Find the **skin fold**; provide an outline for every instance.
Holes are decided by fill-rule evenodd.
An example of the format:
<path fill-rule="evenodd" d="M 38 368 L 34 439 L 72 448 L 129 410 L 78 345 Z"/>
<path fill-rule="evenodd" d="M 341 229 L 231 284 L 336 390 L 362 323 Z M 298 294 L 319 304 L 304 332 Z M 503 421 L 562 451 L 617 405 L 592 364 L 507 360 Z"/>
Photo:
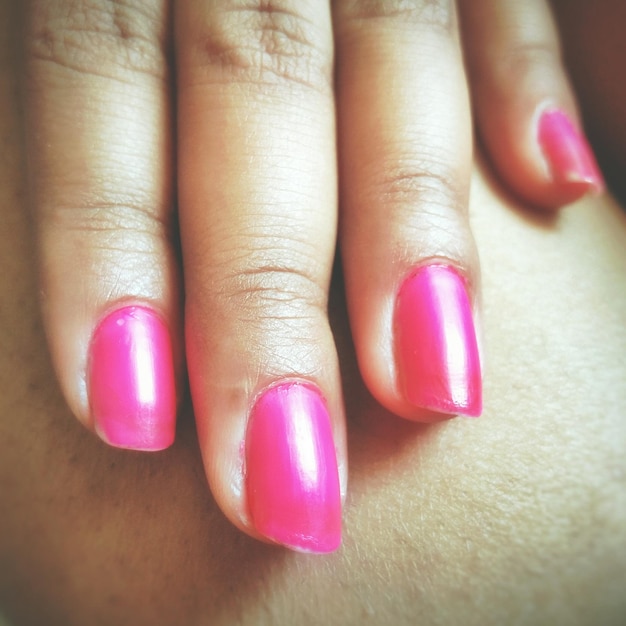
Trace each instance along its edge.
<path fill-rule="evenodd" d="M 176 442 L 168 451 L 147 455 L 108 448 L 70 416 L 52 373 L 39 313 L 18 96 L 17 2 L 1 1 L 0 10 L 0 294 L 0 607 L 15 625 L 334 624 L 623 624 L 626 571 L 626 323 L 626 215 L 609 196 L 585 200 L 552 218 L 523 210 L 503 189 L 479 156 L 472 183 L 470 210 L 482 267 L 483 312 L 481 357 L 485 372 L 483 416 L 476 420 L 463 418 L 421 426 L 394 418 L 371 399 L 359 377 L 347 325 L 342 283 L 335 275 L 330 312 L 341 361 L 347 415 L 350 486 L 344 513 L 343 548 L 329 556 L 299 555 L 245 536 L 222 515 L 208 491 L 189 402 L 181 409 Z M 584 91 L 585 112 L 592 116 L 596 102 L 605 102 L 600 89 L 598 100 Z M 583 89 L 594 82 L 578 77 Z M 617 97 L 615 111 L 626 103 Z"/>

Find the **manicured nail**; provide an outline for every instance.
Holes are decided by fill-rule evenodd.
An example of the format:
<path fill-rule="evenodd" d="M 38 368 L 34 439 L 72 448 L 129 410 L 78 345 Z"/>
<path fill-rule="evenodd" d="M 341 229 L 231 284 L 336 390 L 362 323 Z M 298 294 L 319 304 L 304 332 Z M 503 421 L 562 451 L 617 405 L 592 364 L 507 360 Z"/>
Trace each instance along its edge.
<path fill-rule="evenodd" d="M 341 543 L 341 501 L 337 461 L 329 415 L 324 401 L 318 391 L 308 384 L 290 382 L 267 389 L 257 401 L 252 411 L 246 439 L 246 486 L 249 510 L 253 524 L 259 533 L 276 542 L 298 551 L 324 553 L 335 551 Z"/>
<path fill-rule="evenodd" d="M 538 138 L 541 149 L 548 164 L 554 181 L 559 184 L 581 185 L 585 190 L 599 193 L 604 190 L 604 181 L 594 157 L 592 150 L 583 134 L 579 132 L 570 119 L 564 112 L 555 109 L 545 111 L 539 119 L 538 132 Z"/>
<path fill-rule="evenodd" d="M 90 349 L 88 384 L 91 409 L 97 433 L 108 443 L 117 447 L 150 451 L 162 450 L 172 444 L 175 436 L 176 396 L 171 339 L 167 326 L 156 313 L 145 307 L 130 306 L 115 311 L 106 317 L 95 330 Z"/>
<path fill-rule="evenodd" d="M 482 413 L 482 389 L 481 370 L 471 306 L 463 279 L 452 267 L 441 265 L 428 265 L 420 268 L 406 279 L 398 295 L 395 321 L 396 327 L 396 350 L 401 382 L 407 400 L 415 406 L 443 413 L 476 416 Z"/>

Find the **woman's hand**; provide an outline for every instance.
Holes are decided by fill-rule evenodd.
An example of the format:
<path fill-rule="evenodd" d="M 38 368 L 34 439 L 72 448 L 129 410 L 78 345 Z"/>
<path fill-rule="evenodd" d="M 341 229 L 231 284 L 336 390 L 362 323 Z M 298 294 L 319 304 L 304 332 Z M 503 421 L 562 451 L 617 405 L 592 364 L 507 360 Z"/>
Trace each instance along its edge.
<path fill-rule="evenodd" d="M 202 453 L 213 494 L 228 517 L 244 531 L 301 550 L 328 552 L 339 545 L 341 502 L 346 490 L 345 424 L 337 356 L 325 309 L 337 235 L 342 257 L 350 322 L 361 373 L 373 396 L 388 409 L 408 419 L 430 421 L 444 414 L 479 415 L 483 401 L 477 330 L 479 269 L 467 213 L 472 154 L 471 97 L 480 134 L 496 170 L 510 189 L 536 205 L 553 209 L 603 185 L 578 124 L 574 101 L 559 60 L 557 36 L 545 1 L 481 0 L 453 1 L 307 1 L 145 0 L 106 1 L 31 0 L 27 16 L 26 71 L 28 150 L 40 254 L 43 310 L 53 361 L 68 404 L 79 418 L 112 445 L 143 450 L 163 449 L 173 442 L 176 408 L 187 366 Z"/>

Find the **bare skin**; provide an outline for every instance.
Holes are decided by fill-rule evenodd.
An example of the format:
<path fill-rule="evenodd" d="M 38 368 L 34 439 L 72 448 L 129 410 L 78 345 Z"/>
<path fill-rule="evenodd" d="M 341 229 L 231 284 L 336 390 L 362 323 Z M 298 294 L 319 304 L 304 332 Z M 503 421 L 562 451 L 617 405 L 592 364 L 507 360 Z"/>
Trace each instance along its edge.
<path fill-rule="evenodd" d="M 625 615 L 626 489 L 626 384 L 626 217 L 608 197 L 579 203 L 551 222 L 519 210 L 479 162 L 473 180 L 470 215 L 481 259 L 486 363 L 485 412 L 479 420 L 457 420 L 424 427 L 395 419 L 370 398 L 359 376 L 348 335 L 341 284 L 334 282 L 331 312 L 340 355 L 347 413 L 351 487 L 344 517 L 344 542 L 341 551 L 325 558 L 299 555 L 249 539 L 229 523 L 208 493 L 191 412 L 184 409 L 176 443 L 169 451 L 149 456 L 106 448 L 74 422 L 57 386 L 46 351 L 36 293 L 34 257 L 26 211 L 14 48 L 0 50 L 0 134 L 3 144 L 0 174 L 0 321 L 0 450 L 0 605 L 16 624 L 425 624 L 619 624 Z M 15 10 L 6 2 L 0 3 L 0 41 L 15 41 Z"/>

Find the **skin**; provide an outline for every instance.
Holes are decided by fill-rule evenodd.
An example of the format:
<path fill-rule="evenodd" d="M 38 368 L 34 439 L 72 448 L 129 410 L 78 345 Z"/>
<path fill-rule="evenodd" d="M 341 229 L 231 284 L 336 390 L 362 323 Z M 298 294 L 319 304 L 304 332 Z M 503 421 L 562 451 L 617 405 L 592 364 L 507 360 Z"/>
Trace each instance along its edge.
<path fill-rule="evenodd" d="M 347 417 L 351 485 L 344 517 L 344 545 L 338 553 L 323 558 L 296 554 L 249 539 L 228 522 L 207 490 L 191 411 L 183 408 L 176 445 L 164 453 L 142 455 L 106 448 L 73 420 L 56 383 L 47 352 L 36 294 L 35 256 L 25 204 L 27 188 L 17 92 L 15 6 L 0 2 L 0 41 L 11 42 L 0 50 L 0 135 L 3 145 L 0 173 L 0 346 L 0 499 L 0 605 L 15 624 L 390 624 L 620 624 L 625 613 L 626 494 L 626 385 L 626 216 L 609 197 L 581 202 L 553 221 L 528 212 L 505 193 L 480 159 L 473 174 L 470 212 L 483 272 L 486 406 L 483 418 L 420 426 L 394 418 L 371 398 L 360 379 L 349 337 L 340 281 L 332 285 L 331 316 L 341 362 Z"/>
<path fill-rule="evenodd" d="M 398 295 L 408 276 L 427 263 L 449 265 L 456 269 L 476 318 L 480 318 L 481 275 L 468 212 L 474 125 L 504 188 L 534 205 L 553 210 L 591 190 L 590 181 L 555 175 L 540 147 L 536 123 L 547 106 L 558 109 L 578 127 L 576 103 L 559 58 L 558 35 L 545 0 L 399 0 L 178 0 L 31 0 L 24 2 L 23 73 L 25 145 L 38 254 L 42 317 L 52 364 L 66 402 L 76 417 L 110 443 L 140 449 L 137 441 L 108 440 L 96 399 L 109 393 L 103 377 L 93 375 L 95 329 L 113 310 L 133 304 L 151 308 L 171 334 L 181 403 L 188 381 L 206 474 L 213 495 L 226 516 L 244 532 L 260 537 L 248 504 L 241 451 L 256 400 L 273 384 L 294 379 L 316 386 L 328 404 L 342 493 L 347 494 L 348 462 L 342 380 L 327 304 L 336 245 L 340 252 L 350 330 L 361 375 L 371 395 L 391 413 L 416 421 L 439 421 L 446 406 L 409 397 L 410 377 L 397 349 L 402 323 L 393 317 Z M 131 393 L 109 417 L 136 415 L 136 397 Z M 170 401 L 166 411 L 154 411 L 169 427 L 175 416 Z"/>

